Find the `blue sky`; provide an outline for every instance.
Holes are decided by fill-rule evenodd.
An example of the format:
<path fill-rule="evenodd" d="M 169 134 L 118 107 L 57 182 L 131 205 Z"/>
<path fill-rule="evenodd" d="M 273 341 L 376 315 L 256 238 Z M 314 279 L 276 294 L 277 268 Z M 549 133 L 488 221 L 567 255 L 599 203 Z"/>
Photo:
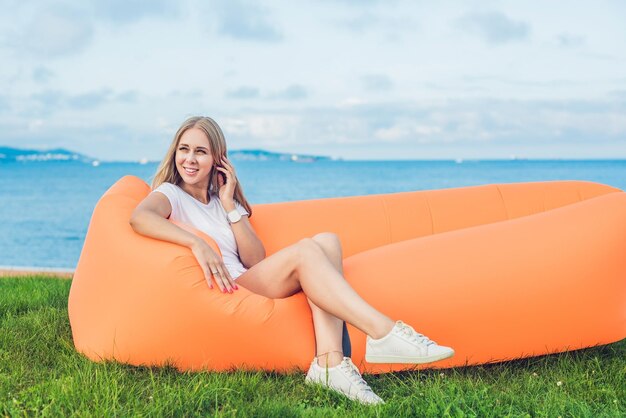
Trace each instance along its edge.
<path fill-rule="evenodd" d="M 177 127 L 188 115 L 212 115 L 224 129 L 230 149 L 259 148 L 282 152 L 312 153 L 352 159 L 442 159 L 469 158 L 626 158 L 626 2 L 615 0 L 583 1 L 382 1 L 370 0 L 266 1 L 133 0 L 85 1 L 32 1 L 0 0 L 0 145 L 39 148 L 65 147 L 105 160 L 160 160 Z"/>

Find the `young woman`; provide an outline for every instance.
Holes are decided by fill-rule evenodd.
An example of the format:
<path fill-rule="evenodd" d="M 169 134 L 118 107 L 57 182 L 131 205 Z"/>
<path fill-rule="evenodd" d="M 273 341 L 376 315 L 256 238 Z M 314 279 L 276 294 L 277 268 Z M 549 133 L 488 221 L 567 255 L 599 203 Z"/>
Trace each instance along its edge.
<path fill-rule="evenodd" d="M 130 220 L 132 228 L 140 234 L 189 247 L 200 265 L 210 288 L 214 288 L 213 281 L 222 292 L 234 293 L 240 285 L 253 292 L 272 298 L 284 298 L 302 290 L 307 297 L 311 308 L 316 340 L 316 353 L 306 377 L 306 382 L 321 384 L 360 402 L 373 404 L 383 402 L 362 378 L 357 368 L 342 350 L 343 320 L 367 333 L 366 360 L 373 363 L 427 363 L 450 357 L 455 353 L 451 348 L 439 345 L 400 321 L 395 322 L 371 306 L 357 294 L 343 277 L 341 243 L 334 233 L 324 232 L 303 239 L 267 257 L 263 245 L 249 222 L 252 210 L 244 196 L 233 165 L 226 157 L 227 148 L 223 133 L 215 121 L 207 117 L 192 117 L 185 121 L 176 133 L 172 143 L 154 178 L 153 191 L 137 206 Z M 167 218 L 188 224 L 210 235 L 218 243 L 223 259 L 201 239 L 169 222 Z"/>

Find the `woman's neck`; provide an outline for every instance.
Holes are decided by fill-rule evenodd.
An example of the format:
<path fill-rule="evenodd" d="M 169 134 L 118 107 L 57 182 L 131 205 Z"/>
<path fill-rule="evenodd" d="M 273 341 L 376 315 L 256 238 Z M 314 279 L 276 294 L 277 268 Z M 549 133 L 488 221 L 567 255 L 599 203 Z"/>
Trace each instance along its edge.
<path fill-rule="evenodd" d="M 204 204 L 208 204 L 210 201 L 210 195 L 208 192 L 208 188 L 206 185 L 204 186 L 189 185 L 183 182 L 180 186 L 183 190 L 197 200 Z"/>

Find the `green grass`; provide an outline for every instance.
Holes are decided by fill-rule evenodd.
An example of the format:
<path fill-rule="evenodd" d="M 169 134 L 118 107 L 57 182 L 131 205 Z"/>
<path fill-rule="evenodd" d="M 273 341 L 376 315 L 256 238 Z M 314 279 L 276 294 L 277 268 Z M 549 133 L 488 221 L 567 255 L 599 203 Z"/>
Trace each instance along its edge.
<path fill-rule="evenodd" d="M 0 279 L 0 416 L 238 416 L 452 416 L 456 417 L 487 416 L 607 417 L 626 416 L 626 340 L 606 346 L 491 365 L 439 370 L 426 370 L 365 377 L 374 389 L 388 404 L 367 408 L 323 389 L 304 385 L 304 374 L 282 375 L 264 372 L 198 373 L 181 373 L 172 368 L 150 368 L 129 366 L 112 362 L 94 363 L 74 351 L 67 311 L 67 299 L 71 281 L 38 277 Z"/>

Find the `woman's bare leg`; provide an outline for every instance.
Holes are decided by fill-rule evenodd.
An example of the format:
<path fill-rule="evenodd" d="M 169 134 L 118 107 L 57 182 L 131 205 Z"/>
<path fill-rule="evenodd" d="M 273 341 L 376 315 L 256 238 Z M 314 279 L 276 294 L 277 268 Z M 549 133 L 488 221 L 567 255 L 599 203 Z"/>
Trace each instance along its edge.
<path fill-rule="evenodd" d="M 285 298 L 301 290 L 321 309 L 353 325 L 373 338 L 377 339 L 385 336 L 395 324 L 391 319 L 378 311 L 361 298 L 336 269 L 318 244 L 312 238 L 306 238 L 271 255 L 253 266 L 237 278 L 237 282 L 251 291 L 272 298 Z"/>
<path fill-rule="evenodd" d="M 320 366 L 334 367 L 343 361 L 343 350 L 342 341 L 344 326 L 343 328 L 344 321 L 337 317 L 323 310 L 316 305 L 307 297 L 312 313 L 315 332 L 316 348 L 317 361 Z M 336 234 L 330 233 L 321 233 L 311 237 L 322 249 L 331 263 L 343 278 L 343 261 L 341 243 Z"/>

